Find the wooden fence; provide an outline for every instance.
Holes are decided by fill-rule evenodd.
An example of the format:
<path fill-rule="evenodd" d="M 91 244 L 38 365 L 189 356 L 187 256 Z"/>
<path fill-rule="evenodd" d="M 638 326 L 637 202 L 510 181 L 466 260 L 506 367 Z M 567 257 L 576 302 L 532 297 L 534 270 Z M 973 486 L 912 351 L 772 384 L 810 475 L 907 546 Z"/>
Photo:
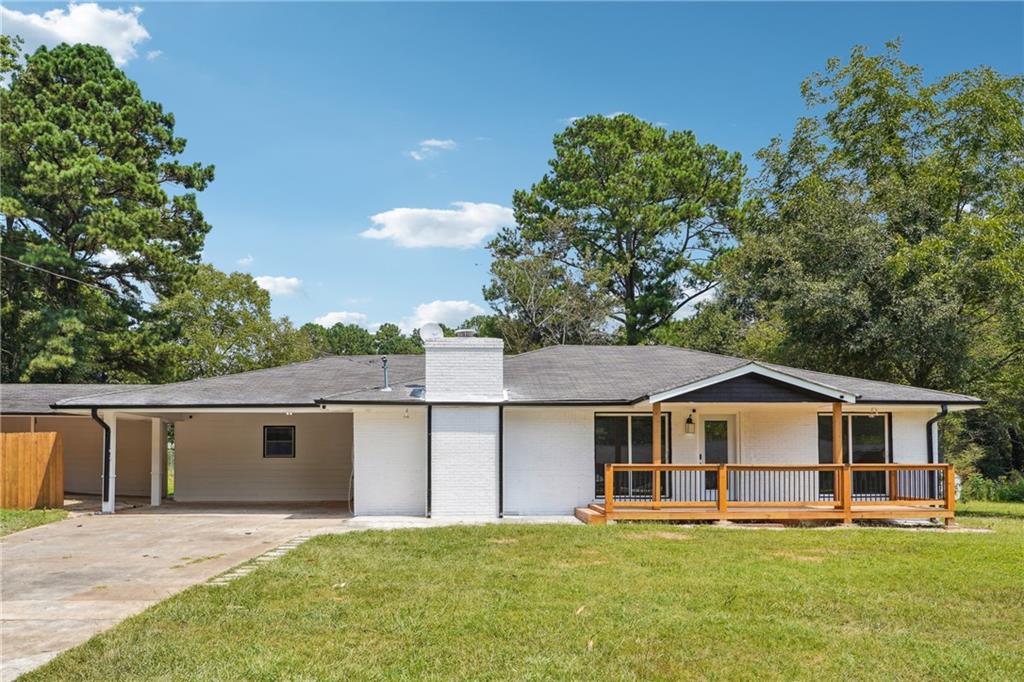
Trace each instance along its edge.
<path fill-rule="evenodd" d="M 0 434 L 0 507 L 8 509 L 61 508 L 64 502 L 63 487 L 63 451 L 61 434 L 53 432 L 37 432 L 33 433 L 17 432 Z"/>

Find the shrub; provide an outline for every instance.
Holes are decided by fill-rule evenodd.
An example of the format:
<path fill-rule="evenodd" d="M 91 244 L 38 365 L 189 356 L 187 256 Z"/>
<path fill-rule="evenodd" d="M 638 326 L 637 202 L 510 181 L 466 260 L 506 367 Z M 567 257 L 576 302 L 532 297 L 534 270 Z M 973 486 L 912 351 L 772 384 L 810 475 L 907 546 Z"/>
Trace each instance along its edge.
<path fill-rule="evenodd" d="M 976 500 L 1010 502 L 1024 502 L 1024 476 L 1017 472 L 997 479 L 989 479 L 977 473 L 968 474 L 962 485 L 961 496 L 964 501 Z"/>

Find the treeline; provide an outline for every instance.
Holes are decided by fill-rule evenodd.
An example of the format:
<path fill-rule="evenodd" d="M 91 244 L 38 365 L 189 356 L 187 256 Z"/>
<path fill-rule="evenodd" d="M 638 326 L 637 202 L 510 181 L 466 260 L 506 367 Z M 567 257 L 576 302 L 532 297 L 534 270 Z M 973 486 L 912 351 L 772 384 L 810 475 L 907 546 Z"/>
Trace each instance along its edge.
<path fill-rule="evenodd" d="M 751 175 L 738 153 L 701 141 L 693 132 L 668 130 L 630 115 L 583 117 L 555 135 L 548 173 L 512 196 L 515 218 L 491 243 L 491 278 L 483 293 L 494 312 L 463 323 L 504 339 L 511 353 L 558 343 L 674 344 L 830 372 L 973 394 L 988 400 L 984 409 L 950 417 L 943 439 L 962 464 L 992 477 L 1024 469 L 1024 81 L 983 67 L 935 77 L 902 60 L 895 42 L 878 55 L 858 47 L 800 84 L 809 109 L 787 136 L 769 140 L 756 157 L 758 172 Z M 199 261 L 208 225 L 195 198 L 214 178 L 214 166 L 180 161 L 187 142 L 174 134 L 174 116 L 148 101 L 100 47 L 64 45 L 22 56 L 17 39 L 0 38 L 1 109 L 2 349 L 0 372 L 4 381 L 65 382 L 164 382 L 272 366 L 325 354 L 421 353 L 419 338 L 388 323 L 371 332 L 357 325 L 296 325 L 270 314 L 270 297 L 245 273 L 223 273 Z"/>

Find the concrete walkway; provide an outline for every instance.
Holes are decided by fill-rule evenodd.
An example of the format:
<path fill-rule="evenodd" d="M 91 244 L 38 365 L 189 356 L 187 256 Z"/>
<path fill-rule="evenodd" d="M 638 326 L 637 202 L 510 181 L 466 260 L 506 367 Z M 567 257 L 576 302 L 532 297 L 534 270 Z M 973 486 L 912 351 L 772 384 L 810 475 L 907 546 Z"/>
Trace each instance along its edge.
<path fill-rule="evenodd" d="M 301 536 L 371 529 L 413 528 L 487 522 L 480 519 L 430 519 L 411 517 L 350 517 L 346 506 L 246 505 L 206 505 L 169 503 L 157 508 L 143 506 L 108 515 L 77 515 L 62 521 L 16 533 L 0 539 L 0 680 L 9 681 L 163 599 Z M 504 518 L 505 523 L 579 523 L 572 517 Z"/>

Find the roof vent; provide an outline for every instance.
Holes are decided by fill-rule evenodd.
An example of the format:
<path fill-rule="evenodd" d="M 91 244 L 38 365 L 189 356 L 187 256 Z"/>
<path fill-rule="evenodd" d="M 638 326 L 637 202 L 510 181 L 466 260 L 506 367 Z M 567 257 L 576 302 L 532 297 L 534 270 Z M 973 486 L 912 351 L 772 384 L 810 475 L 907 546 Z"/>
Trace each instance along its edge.
<path fill-rule="evenodd" d="M 381 358 L 383 373 L 383 379 L 384 385 L 382 391 L 392 391 L 389 382 L 388 359 L 386 355 Z"/>
<path fill-rule="evenodd" d="M 471 338 L 477 336 L 477 330 L 470 328 L 465 328 L 463 329 L 459 329 L 455 331 L 455 336 L 461 338 Z"/>

